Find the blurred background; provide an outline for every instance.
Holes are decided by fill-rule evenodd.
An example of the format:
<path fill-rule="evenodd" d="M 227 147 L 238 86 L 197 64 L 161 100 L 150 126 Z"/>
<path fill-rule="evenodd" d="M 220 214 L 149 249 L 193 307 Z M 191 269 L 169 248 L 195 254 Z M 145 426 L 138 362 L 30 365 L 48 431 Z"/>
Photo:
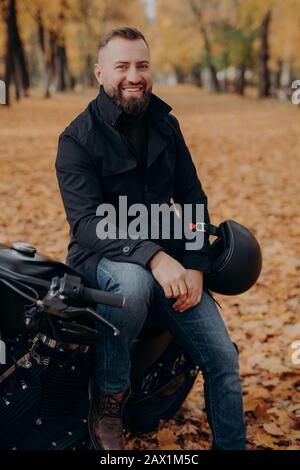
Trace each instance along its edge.
<path fill-rule="evenodd" d="M 249 449 L 300 449 L 300 365 L 295 358 L 293 344 L 300 339 L 299 306 L 299 274 L 300 268 L 299 205 L 300 106 L 292 102 L 293 82 L 300 79 L 300 0 L 121 0 L 0 0 L 0 79 L 6 83 L 6 106 L 0 104 L 0 243 L 10 244 L 14 241 L 25 241 L 34 245 L 43 253 L 63 261 L 66 255 L 69 235 L 54 169 L 58 136 L 99 92 L 93 76 L 93 65 L 97 59 L 98 45 L 103 35 L 112 28 L 125 25 L 140 28 L 149 42 L 155 81 L 154 92 L 173 107 L 173 112 L 178 118 L 208 200 L 211 222 L 216 225 L 229 217 L 250 228 L 259 240 L 263 253 L 263 271 L 256 285 L 243 295 L 230 297 L 216 296 L 222 307 L 221 312 L 232 338 L 239 346 Z M 210 435 L 204 408 L 202 381 L 200 376 L 192 392 L 176 416 L 155 433 L 145 436 L 127 436 L 127 448 L 148 449 L 210 449 Z"/>
<path fill-rule="evenodd" d="M 92 0 L 54 0 L 47 2 L 40 0 L 0 0 L 0 77 L 5 81 L 7 88 L 7 101 L 10 101 L 11 93 L 18 99 L 28 94 L 31 88 L 38 87 L 46 97 L 56 92 L 71 89 L 79 90 L 94 85 L 93 65 L 97 60 L 97 47 L 103 35 L 113 27 L 125 24 L 142 29 L 151 44 L 152 62 L 158 84 L 192 83 L 197 86 L 218 91 L 243 94 L 248 92 L 260 97 L 275 96 L 285 100 L 290 92 L 290 82 L 299 77 L 300 61 L 299 47 L 300 41 L 300 0 L 184 0 Z"/>

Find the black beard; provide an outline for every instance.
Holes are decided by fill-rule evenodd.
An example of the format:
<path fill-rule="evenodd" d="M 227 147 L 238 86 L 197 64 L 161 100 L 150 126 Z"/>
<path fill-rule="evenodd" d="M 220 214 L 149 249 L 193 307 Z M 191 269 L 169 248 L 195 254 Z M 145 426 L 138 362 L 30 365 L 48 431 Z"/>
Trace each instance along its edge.
<path fill-rule="evenodd" d="M 122 90 L 118 88 L 118 89 L 114 90 L 113 94 L 109 95 L 116 105 L 121 108 L 123 112 L 127 114 L 132 116 L 136 116 L 140 115 L 144 113 L 148 107 L 151 97 L 151 90 L 150 92 L 144 89 L 143 93 L 141 97 L 137 98 L 124 99 L 122 94 Z"/>

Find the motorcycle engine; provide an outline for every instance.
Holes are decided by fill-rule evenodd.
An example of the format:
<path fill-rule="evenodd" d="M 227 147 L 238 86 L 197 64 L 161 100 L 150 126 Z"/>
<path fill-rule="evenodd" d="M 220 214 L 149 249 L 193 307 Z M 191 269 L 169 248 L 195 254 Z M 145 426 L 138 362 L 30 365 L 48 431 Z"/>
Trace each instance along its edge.
<path fill-rule="evenodd" d="M 88 433 L 87 428 L 87 417 L 89 404 L 88 395 L 88 382 L 93 366 L 93 358 L 88 346 L 62 344 L 42 334 L 39 334 L 30 340 L 20 337 L 6 342 L 7 358 L 7 363 L 0 366 L 0 448 L 5 449 L 13 448 L 33 450 L 75 448 L 84 445 Z"/>

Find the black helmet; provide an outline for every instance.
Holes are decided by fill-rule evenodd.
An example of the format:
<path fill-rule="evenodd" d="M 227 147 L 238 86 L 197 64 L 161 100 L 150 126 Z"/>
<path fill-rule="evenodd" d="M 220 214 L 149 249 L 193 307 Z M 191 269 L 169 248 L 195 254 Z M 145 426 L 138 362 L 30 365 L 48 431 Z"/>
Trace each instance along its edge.
<path fill-rule="evenodd" d="M 209 233 L 218 237 L 211 245 L 211 273 L 205 273 L 204 280 L 204 285 L 211 291 L 225 295 L 235 295 L 243 293 L 252 287 L 257 280 L 260 274 L 262 266 L 262 256 L 260 247 L 256 239 L 249 229 L 238 223 L 232 220 L 226 220 L 217 227 L 205 224 L 206 229 Z"/>

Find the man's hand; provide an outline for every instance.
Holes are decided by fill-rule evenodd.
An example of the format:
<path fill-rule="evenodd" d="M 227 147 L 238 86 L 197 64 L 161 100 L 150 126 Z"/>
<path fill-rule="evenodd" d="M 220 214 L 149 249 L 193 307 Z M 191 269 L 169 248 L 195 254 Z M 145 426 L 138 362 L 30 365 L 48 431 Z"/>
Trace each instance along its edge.
<path fill-rule="evenodd" d="M 186 270 L 185 282 L 187 286 L 188 291 L 187 295 L 179 297 L 177 301 L 172 305 L 175 311 L 183 312 L 188 309 L 198 304 L 201 300 L 203 288 L 203 272 L 196 270 L 190 269 Z"/>
<path fill-rule="evenodd" d="M 167 298 L 177 298 L 177 301 L 173 304 L 173 308 L 177 311 L 182 312 L 198 304 L 201 299 L 203 287 L 203 274 L 201 271 L 190 269 L 186 269 L 176 260 L 164 252 L 162 251 L 158 251 L 151 260 L 149 265 L 153 275 L 156 280 L 162 287 Z"/>
<path fill-rule="evenodd" d="M 176 260 L 167 254 L 163 251 L 160 251 L 154 255 L 149 264 L 152 274 L 156 280 L 162 287 L 167 298 L 177 298 L 186 295 L 188 291 L 185 280 L 186 274 L 186 269 Z"/>

